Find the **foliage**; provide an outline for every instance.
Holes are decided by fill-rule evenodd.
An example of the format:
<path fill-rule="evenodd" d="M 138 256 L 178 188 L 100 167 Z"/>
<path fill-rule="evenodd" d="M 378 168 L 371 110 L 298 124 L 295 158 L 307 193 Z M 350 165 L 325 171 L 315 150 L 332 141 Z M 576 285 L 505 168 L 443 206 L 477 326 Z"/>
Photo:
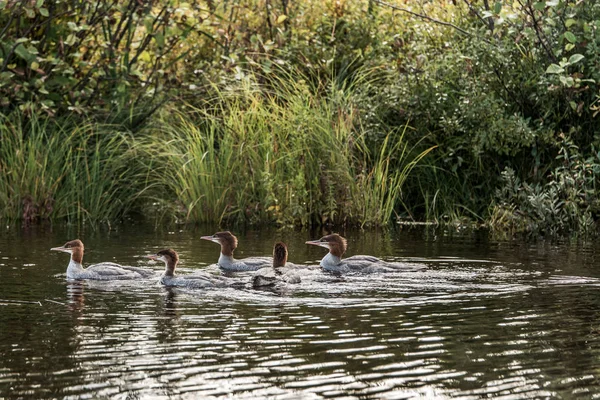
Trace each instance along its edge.
<path fill-rule="evenodd" d="M 19 131 L 25 144 L 30 142 L 29 133 L 49 128 L 49 133 L 30 147 L 62 150 L 52 135 L 64 136 L 78 125 L 92 135 L 88 147 L 108 139 L 94 135 L 112 122 L 135 137 L 116 134 L 115 161 L 132 146 L 145 154 L 130 165 L 133 175 L 148 171 L 148 178 L 126 202 L 127 209 L 159 204 L 161 212 L 192 221 L 276 222 L 283 225 L 335 223 L 381 224 L 398 216 L 442 222 L 469 219 L 519 231 L 548 232 L 590 231 L 597 217 L 594 195 L 596 152 L 600 145 L 595 122 L 599 112 L 600 46 L 600 6 L 595 2 L 556 0 L 422 2 L 311 0 L 301 2 L 263 0 L 199 1 L 154 0 L 48 1 L 0 2 L 0 102 L 5 110 L 4 132 Z M 64 179 L 56 179 L 34 189 L 1 193 L 13 216 L 27 194 L 33 191 L 38 210 L 45 209 L 43 198 L 54 196 Z M 35 167 L 15 158 L 20 170 Z M 113 159 L 101 148 L 103 159 Z"/>
<path fill-rule="evenodd" d="M 497 203 L 492 213 L 491 224 L 492 228 L 520 232 L 555 235 L 573 233 L 594 233 L 595 221 L 600 212 L 600 197 L 596 191 L 600 176 L 600 153 L 595 153 L 592 157 L 584 158 L 570 138 L 563 137 L 557 160 L 561 163 L 548 175 L 548 181 L 543 184 L 529 184 L 520 180 L 512 169 L 508 168 L 502 173 L 503 186 L 496 191 Z"/>
<path fill-rule="evenodd" d="M 167 86 L 177 82 L 176 76 L 169 76 L 176 61 L 190 51 L 174 52 L 192 33 L 196 33 L 201 22 L 194 12 L 198 13 L 199 5 L 187 3 L 175 8 L 170 1 L 140 1 L 134 0 L 114 1 L 104 0 L 50 1 L 39 0 L 35 1 L 0 1 L 0 105 L 10 110 L 16 107 L 27 115 L 43 110 L 50 116 L 70 113 L 89 113 L 96 118 L 103 116 L 128 122 L 135 127 L 163 101 L 161 95 Z"/>
<path fill-rule="evenodd" d="M 494 200 L 493 192 L 503 184 L 501 171 L 511 167 L 517 176 L 544 185 L 551 170 L 557 168 L 556 156 L 562 145 L 559 135 L 567 132 L 583 154 L 589 154 L 598 143 L 593 120 L 596 112 L 597 88 L 597 37 L 594 33 L 600 10 L 594 2 L 525 1 L 482 3 L 465 1 L 454 6 L 429 3 L 417 12 L 450 25 L 440 25 L 435 29 L 421 18 L 408 19 L 405 29 L 396 36 L 401 46 L 391 52 L 395 57 L 396 67 L 388 66 L 388 72 L 375 87 L 365 88 L 361 97 L 368 130 L 379 127 L 398 128 L 410 120 L 419 134 L 427 133 L 426 139 L 409 134 L 408 143 L 421 142 L 422 146 L 439 146 L 434 156 L 425 160 L 431 168 L 421 168 L 408 183 L 406 191 L 414 212 L 438 220 L 468 216 L 484 221 Z"/>

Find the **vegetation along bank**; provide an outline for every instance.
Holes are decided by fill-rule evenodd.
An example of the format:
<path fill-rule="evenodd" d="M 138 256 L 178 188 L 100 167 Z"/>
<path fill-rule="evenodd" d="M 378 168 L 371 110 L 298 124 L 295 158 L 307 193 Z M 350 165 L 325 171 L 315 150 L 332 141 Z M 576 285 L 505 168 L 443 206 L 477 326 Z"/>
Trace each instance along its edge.
<path fill-rule="evenodd" d="M 594 2 L 558 1 L 440 1 L 364 0 L 344 1 L 234 0 L 228 1 L 36 0 L 0 2 L 0 218 L 9 221 L 54 221 L 110 223 L 135 214 L 157 220 L 310 226 L 322 224 L 376 226 L 400 221 L 479 222 L 501 231 L 543 234 L 596 233 L 600 201 L 596 187 L 600 170 L 600 140 L 598 127 L 600 63 L 600 6 Z"/>

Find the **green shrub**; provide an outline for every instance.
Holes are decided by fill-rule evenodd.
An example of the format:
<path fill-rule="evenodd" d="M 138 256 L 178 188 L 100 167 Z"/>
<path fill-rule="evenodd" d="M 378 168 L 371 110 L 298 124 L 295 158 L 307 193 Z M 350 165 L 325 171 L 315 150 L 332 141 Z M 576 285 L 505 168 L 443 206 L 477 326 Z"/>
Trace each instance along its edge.
<path fill-rule="evenodd" d="M 585 158 L 570 138 L 563 137 L 557 160 L 560 164 L 549 175 L 546 183 L 529 184 L 520 180 L 512 169 L 508 168 L 502 173 L 502 185 L 496 192 L 496 202 L 490 220 L 490 225 L 493 229 L 552 235 L 578 233 L 585 234 L 594 234 L 596 226 L 595 222 L 600 212 L 600 197 L 596 191 L 600 176 L 600 153 L 596 153 L 592 156 Z"/>

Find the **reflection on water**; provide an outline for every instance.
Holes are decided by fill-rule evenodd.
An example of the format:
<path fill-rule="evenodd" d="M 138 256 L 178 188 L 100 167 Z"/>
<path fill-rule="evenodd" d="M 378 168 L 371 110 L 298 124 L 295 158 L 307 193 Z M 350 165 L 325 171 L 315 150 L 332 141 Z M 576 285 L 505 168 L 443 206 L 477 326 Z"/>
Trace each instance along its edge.
<path fill-rule="evenodd" d="M 350 240 L 350 254 L 378 254 L 387 260 L 424 265 L 424 269 L 404 272 L 336 277 L 313 271 L 299 284 L 268 290 L 252 290 L 249 284 L 234 288 L 198 290 L 166 289 L 153 282 L 68 282 L 63 278 L 68 260 L 47 250 L 74 234 L 56 231 L 0 236 L 0 398 L 192 398 L 221 397 L 250 398 L 315 398 L 334 397 L 373 398 L 499 398 L 592 397 L 600 391 L 598 371 L 600 335 L 600 273 L 595 266 L 597 249 L 590 245 L 573 247 L 544 243 L 528 245 L 510 242 L 492 242 L 481 236 L 451 238 L 426 232 L 346 233 Z M 199 243 L 200 232 L 157 233 L 138 229 L 86 237 L 86 262 L 113 261 L 145 266 L 142 255 L 166 247 L 176 248 L 182 255 L 181 274 L 204 268 L 216 260 L 214 245 Z M 291 262 L 315 264 L 323 254 L 304 245 L 305 240 L 316 234 L 264 232 L 240 236 L 239 257 L 269 254 L 273 241 L 282 239 L 289 244 Z"/>

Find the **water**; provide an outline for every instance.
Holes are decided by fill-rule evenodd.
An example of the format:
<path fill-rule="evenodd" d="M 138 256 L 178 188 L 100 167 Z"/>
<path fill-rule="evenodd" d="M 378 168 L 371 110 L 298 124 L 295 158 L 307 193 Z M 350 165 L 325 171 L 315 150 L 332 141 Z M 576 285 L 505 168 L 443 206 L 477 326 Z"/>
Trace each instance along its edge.
<path fill-rule="evenodd" d="M 86 243 L 84 265 L 105 260 L 140 266 L 149 265 L 142 256 L 169 246 L 181 252 L 181 274 L 206 267 L 218 258 L 218 245 L 198 239 L 212 230 L 160 232 L 138 227 L 120 228 L 107 232 L 80 232 L 45 228 L 0 233 L 0 398 L 113 398 L 117 399 L 170 398 L 378 398 L 393 399 L 416 398 L 600 398 L 600 271 L 597 267 L 598 246 L 543 243 L 494 242 L 482 234 L 459 236 L 434 235 L 420 230 L 384 233 L 345 232 L 350 244 L 348 254 L 373 254 L 392 260 L 425 266 L 422 271 L 349 277 L 343 280 L 323 275 L 323 279 L 308 281 L 279 293 L 246 289 L 192 290 L 169 290 L 150 282 L 67 282 L 64 277 L 69 255 L 48 250 L 78 236 Z M 325 250 L 304 244 L 305 240 L 319 237 L 321 233 L 284 233 L 264 231 L 241 234 L 237 257 L 270 254 L 273 242 L 284 239 L 289 245 L 291 262 L 316 264 Z"/>

